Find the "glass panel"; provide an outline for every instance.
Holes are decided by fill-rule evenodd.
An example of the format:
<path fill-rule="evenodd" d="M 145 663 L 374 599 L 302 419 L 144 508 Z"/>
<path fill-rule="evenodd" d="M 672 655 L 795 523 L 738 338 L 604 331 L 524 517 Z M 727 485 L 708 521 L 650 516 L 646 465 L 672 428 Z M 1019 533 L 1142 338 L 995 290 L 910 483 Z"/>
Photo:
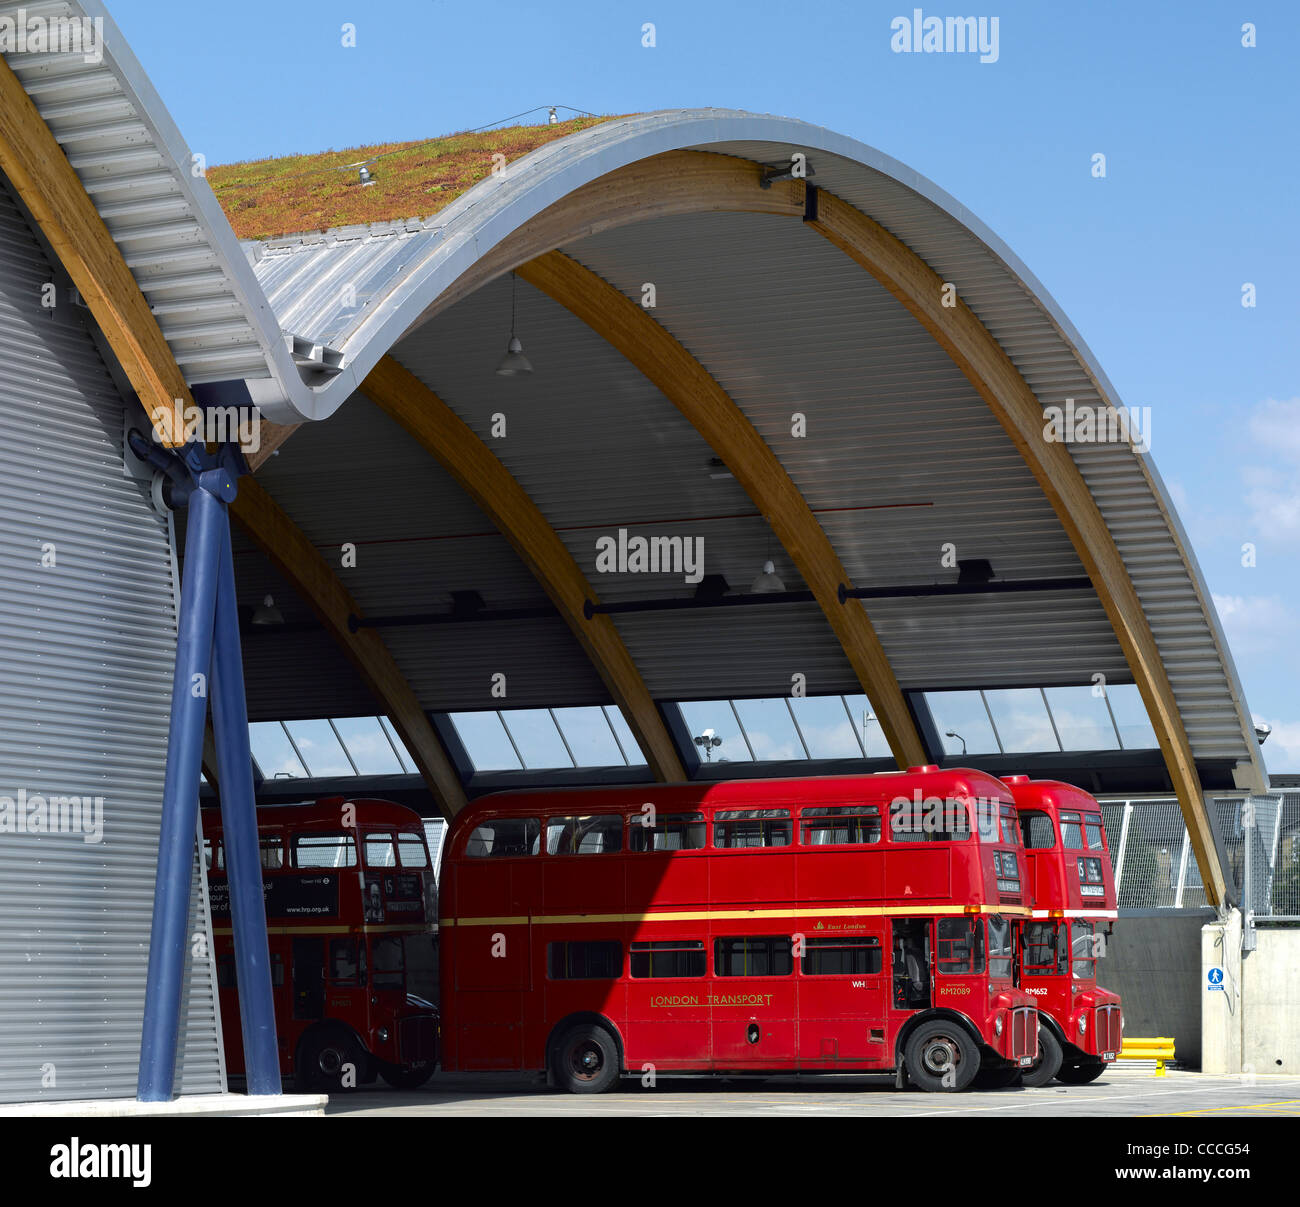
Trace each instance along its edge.
<path fill-rule="evenodd" d="M 1148 718 L 1146 709 L 1135 684 L 1113 684 L 1107 686 L 1107 698 L 1114 715 L 1124 749 L 1158 749 L 1158 741 Z"/>
<path fill-rule="evenodd" d="M 415 763 L 401 738 L 395 731 L 387 718 L 382 716 L 377 719 L 384 734 L 388 737 L 398 753 L 402 768 L 406 773 L 414 773 L 416 769 Z"/>
<path fill-rule="evenodd" d="M 621 850 L 622 826 L 622 815 L 597 815 L 593 816 L 572 816 L 546 819 L 547 854 L 553 855 L 614 853 Z"/>
<path fill-rule="evenodd" d="M 571 768 L 574 764 L 565 748 L 557 726 L 546 709 L 517 709 L 502 713 L 502 720 L 515 742 L 526 769 L 548 769 Z"/>
<path fill-rule="evenodd" d="M 983 929 L 978 919 L 948 918 L 939 920 L 937 924 L 937 964 L 939 972 L 945 975 L 979 973 L 984 971 L 983 943 Z"/>
<path fill-rule="evenodd" d="M 617 941 L 576 941 L 572 942 L 553 942 L 548 944 L 548 976 L 552 979 L 617 979 L 621 973 L 621 944 Z"/>
<path fill-rule="evenodd" d="M 1052 819 L 1045 813 L 1037 811 L 1030 811 L 1019 814 L 1025 848 L 1032 850 L 1050 849 L 1055 845 L 1056 839 Z"/>
<path fill-rule="evenodd" d="M 404 944 L 400 936 L 393 935 L 375 938 L 372 945 L 374 965 L 372 985 L 379 988 L 401 988 L 404 983 Z"/>
<path fill-rule="evenodd" d="M 633 942 L 631 946 L 630 963 L 630 976 L 636 978 L 704 977 L 706 970 L 704 942 L 700 940 L 665 940 L 658 941 Z"/>
<path fill-rule="evenodd" d="M 979 691 L 925 692 L 925 698 L 944 746 L 945 754 L 952 759 L 961 757 L 964 749 L 967 754 L 999 753 L 998 742 Z M 949 731 L 956 735 L 949 737 Z"/>
<path fill-rule="evenodd" d="M 784 698 L 737 700 L 735 704 L 756 759 L 760 761 L 793 760 L 804 760 L 807 756 L 800 741 Z"/>
<path fill-rule="evenodd" d="M 998 689 L 984 691 L 984 695 L 1006 753 L 1057 751 L 1060 747 L 1054 735 L 1042 693 L 1037 689 Z"/>
<path fill-rule="evenodd" d="M 793 948 L 790 936 L 723 938 L 715 940 L 715 976 L 789 976 L 793 970 Z"/>
<path fill-rule="evenodd" d="M 988 932 L 988 970 L 990 976 L 1010 977 L 1012 972 L 1012 934 L 1010 921 L 1001 916 L 994 915 L 987 918 Z"/>
<path fill-rule="evenodd" d="M 1059 934 L 1060 924 L 1053 922 L 1032 922 L 1025 924 L 1024 939 L 1024 971 L 1029 975 L 1036 976 L 1062 974 L 1066 971 L 1065 945 Z"/>
<path fill-rule="evenodd" d="M 645 757 L 620 710 L 611 706 L 605 706 L 604 711 L 617 736 L 629 765 L 636 766 L 642 766 L 646 765 Z"/>
<path fill-rule="evenodd" d="M 790 703 L 812 759 L 862 758 L 862 751 L 854 731 L 861 731 L 862 712 L 856 712 L 856 724 L 845 709 L 843 696 L 791 697 Z"/>
<path fill-rule="evenodd" d="M 254 722 L 249 725 L 250 748 L 260 770 L 265 778 L 306 777 L 308 773 L 295 753 L 287 735 L 279 722 Z"/>
<path fill-rule="evenodd" d="M 826 807 L 807 807 L 801 811 L 802 834 L 801 841 L 805 845 L 875 844 L 881 841 L 881 824 L 877 806 L 841 805 Z"/>
<path fill-rule="evenodd" d="M 349 938 L 331 938 L 329 946 L 329 964 L 328 979 L 335 984 L 360 984 L 363 973 L 358 954 L 357 939 Z"/>
<path fill-rule="evenodd" d="M 426 844 L 422 837 L 412 834 L 398 834 L 399 855 L 401 865 L 405 868 L 420 869 L 429 867 L 429 859 Z"/>
<path fill-rule="evenodd" d="M 284 867 L 284 851 L 282 838 L 278 837 L 264 837 L 259 840 L 260 856 L 260 864 L 263 869 L 278 869 Z"/>
<path fill-rule="evenodd" d="M 790 845 L 792 830 L 789 810 L 781 809 L 766 810 L 726 810 L 715 813 L 714 846 L 721 848 L 779 847 Z"/>
<path fill-rule="evenodd" d="M 806 975 L 878 974 L 882 968 L 882 954 L 878 939 L 873 937 L 851 936 L 809 937 L 804 940 L 804 953 L 801 960 L 801 972 Z"/>
<path fill-rule="evenodd" d="M 452 713 L 448 715 L 476 771 L 516 770 L 522 767 L 499 716 L 495 711 Z"/>
<path fill-rule="evenodd" d="M 371 833 L 364 836 L 364 855 L 366 866 L 371 867 L 396 867 L 396 859 L 394 843 L 391 835 L 385 833 L 375 834 Z"/>
<path fill-rule="evenodd" d="M 468 858 L 524 856 L 537 854 L 539 849 L 540 823 L 538 819 L 498 818 L 476 827 L 468 839 L 465 853 Z"/>
<path fill-rule="evenodd" d="M 1106 750 L 1119 748 L 1119 742 L 1104 695 L 1094 695 L 1094 689 L 1089 686 L 1047 688 L 1045 693 L 1064 750 Z"/>
<path fill-rule="evenodd" d="M 706 748 L 696 741 L 695 750 L 700 762 L 753 762 L 728 701 L 708 701 L 683 702 L 679 706 L 693 740 L 707 736 L 711 744 Z M 715 738 L 720 740 L 717 745 L 712 744 Z"/>
<path fill-rule="evenodd" d="M 706 828 L 702 813 L 683 814 L 660 814 L 656 816 L 653 825 L 644 824 L 641 817 L 650 818 L 648 814 L 631 816 L 628 827 L 629 849 L 633 851 L 662 851 L 700 849 L 706 847 Z"/>
<path fill-rule="evenodd" d="M 573 754 L 574 759 L 579 767 L 609 767 L 626 765 L 606 719 L 604 711 L 601 707 L 569 707 L 555 710 L 555 718 Z"/>
<path fill-rule="evenodd" d="M 1097 952 L 1097 946 L 1094 939 L 1094 925 L 1090 922 L 1076 921 L 1071 923 L 1072 959 L 1072 974 L 1075 979 L 1092 979 L 1095 975 L 1095 959 Z"/>
<path fill-rule="evenodd" d="M 335 725 L 360 774 L 371 775 L 400 774 L 404 769 L 380 725 L 377 717 L 336 718 Z"/>
<path fill-rule="evenodd" d="M 324 720 L 286 721 L 285 725 L 313 777 L 338 776 L 350 776 L 355 774 L 328 722 Z"/>
<path fill-rule="evenodd" d="M 891 758 L 892 756 L 879 722 L 875 719 L 869 702 L 864 694 L 849 694 L 843 697 L 854 725 L 860 735 L 865 734 L 865 743 L 867 758 Z"/>
<path fill-rule="evenodd" d="M 356 846 L 351 834 L 301 834 L 292 838 L 293 866 L 301 868 L 320 868 L 355 867 L 357 863 Z"/>
<path fill-rule="evenodd" d="M 1079 814 L 1075 812 L 1069 812 L 1061 811 L 1060 819 L 1062 834 L 1062 845 L 1065 850 L 1079 850 L 1084 849 L 1083 834 Z"/>

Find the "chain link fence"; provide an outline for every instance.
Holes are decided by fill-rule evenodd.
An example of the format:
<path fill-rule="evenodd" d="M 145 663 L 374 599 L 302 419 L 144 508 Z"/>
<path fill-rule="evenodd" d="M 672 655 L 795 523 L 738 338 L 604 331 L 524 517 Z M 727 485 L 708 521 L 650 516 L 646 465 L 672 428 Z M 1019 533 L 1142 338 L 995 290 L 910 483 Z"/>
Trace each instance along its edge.
<path fill-rule="evenodd" d="M 1207 802 L 1226 860 L 1225 875 L 1245 909 L 1252 910 L 1257 919 L 1300 920 L 1300 792 L 1277 792 L 1255 797 L 1214 797 Z M 1121 909 L 1191 909 L 1206 906 L 1205 887 L 1176 798 L 1144 798 L 1101 801 Z"/>

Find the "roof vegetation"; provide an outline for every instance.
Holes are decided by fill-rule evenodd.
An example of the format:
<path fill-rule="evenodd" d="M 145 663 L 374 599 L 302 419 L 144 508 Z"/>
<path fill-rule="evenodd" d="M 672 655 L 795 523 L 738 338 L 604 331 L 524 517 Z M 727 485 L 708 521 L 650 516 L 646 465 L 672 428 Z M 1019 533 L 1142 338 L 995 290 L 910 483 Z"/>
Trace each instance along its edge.
<path fill-rule="evenodd" d="M 424 218 L 434 215 L 491 173 L 496 153 L 504 154 L 508 164 L 544 144 L 612 118 L 587 116 L 553 124 L 519 125 L 411 142 L 398 142 L 210 167 L 206 177 L 239 238 L 259 240 L 347 225 Z M 364 161 L 374 182 L 361 185 L 358 164 Z"/>

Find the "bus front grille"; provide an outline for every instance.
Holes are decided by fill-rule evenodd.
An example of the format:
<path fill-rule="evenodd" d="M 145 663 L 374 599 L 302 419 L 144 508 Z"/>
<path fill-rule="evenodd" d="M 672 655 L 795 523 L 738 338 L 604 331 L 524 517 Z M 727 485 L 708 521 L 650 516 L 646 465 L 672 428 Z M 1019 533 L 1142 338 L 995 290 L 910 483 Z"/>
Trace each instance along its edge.
<path fill-rule="evenodd" d="M 1010 1056 L 1014 1061 L 1026 1056 L 1033 1058 L 1037 1050 L 1037 1022 L 1035 1009 L 1031 1007 L 1018 1007 L 1011 1012 L 1011 1049 Z"/>
<path fill-rule="evenodd" d="M 1119 1052 L 1122 1044 L 1120 1007 L 1116 1005 L 1099 1006 L 1095 1012 L 1094 1034 L 1098 1054 Z"/>

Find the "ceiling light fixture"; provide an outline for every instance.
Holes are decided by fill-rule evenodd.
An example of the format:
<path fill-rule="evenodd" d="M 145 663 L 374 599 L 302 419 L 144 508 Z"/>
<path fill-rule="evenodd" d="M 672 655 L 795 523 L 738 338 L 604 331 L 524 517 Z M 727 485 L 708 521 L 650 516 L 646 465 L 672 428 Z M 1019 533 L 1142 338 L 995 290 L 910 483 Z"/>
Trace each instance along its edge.
<path fill-rule="evenodd" d="M 776 574 L 774 563 L 771 559 L 764 562 L 762 571 L 754 581 L 751 587 L 751 594 L 763 594 L 785 592 L 786 588 L 782 579 Z"/>
<path fill-rule="evenodd" d="M 251 619 L 251 624 L 258 626 L 279 626 L 285 623 L 282 613 L 275 605 L 272 596 L 268 594 L 264 598 L 263 603 L 254 610 Z"/>
<path fill-rule="evenodd" d="M 512 304 L 511 333 L 506 354 L 496 369 L 497 375 L 510 376 L 529 374 L 533 373 L 533 367 L 523 353 L 522 345 L 515 333 L 516 328 L 517 276 L 512 272 Z"/>

